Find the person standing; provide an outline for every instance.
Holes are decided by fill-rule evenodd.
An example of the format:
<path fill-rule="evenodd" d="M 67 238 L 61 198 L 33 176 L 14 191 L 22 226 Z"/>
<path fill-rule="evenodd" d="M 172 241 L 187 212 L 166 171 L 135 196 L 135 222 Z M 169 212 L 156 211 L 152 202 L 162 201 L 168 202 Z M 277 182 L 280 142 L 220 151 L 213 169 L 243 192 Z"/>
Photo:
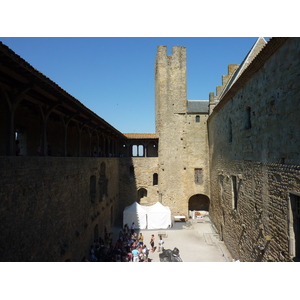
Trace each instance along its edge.
<path fill-rule="evenodd" d="M 135 226 L 134 221 L 131 226 L 131 234 L 134 234 L 135 230 Z"/>
<path fill-rule="evenodd" d="M 158 243 L 158 251 L 157 252 L 163 251 L 164 242 L 161 235 L 160 234 L 160 239 Z"/>
<path fill-rule="evenodd" d="M 154 252 L 155 248 L 154 250 L 154 241 L 155 239 L 153 234 L 152 234 L 150 242 L 151 248 L 151 252 Z"/>
<path fill-rule="evenodd" d="M 132 253 L 133 261 L 134 262 L 139 262 L 139 258 L 138 254 L 139 256 L 139 251 L 135 248 L 130 252 Z"/>
<path fill-rule="evenodd" d="M 129 229 L 127 223 L 124 225 L 124 231 L 125 235 L 129 233 Z"/>
<path fill-rule="evenodd" d="M 144 238 L 141 232 L 138 239 L 139 243 L 140 244 L 138 245 L 143 246 L 143 242 Z"/>
<path fill-rule="evenodd" d="M 145 244 L 143 247 L 142 253 L 143 251 L 144 259 L 145 260 L 149 259 L 148 258 L 149 252 L 149 250 Z"/>

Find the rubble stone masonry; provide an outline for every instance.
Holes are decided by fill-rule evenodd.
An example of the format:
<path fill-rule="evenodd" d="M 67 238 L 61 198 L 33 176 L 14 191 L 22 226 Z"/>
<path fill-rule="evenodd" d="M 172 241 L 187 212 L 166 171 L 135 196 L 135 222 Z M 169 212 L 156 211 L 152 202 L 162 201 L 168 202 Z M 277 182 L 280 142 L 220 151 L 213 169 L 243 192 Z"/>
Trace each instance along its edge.
<path fill-rule="evenodd" d="M 211 180 L 211 201 L 210 214 L 214 223 L 224 240 L 233 257 L 242 261 L 291 261 L 295 251 L 293 225 L 293 217 L 291 213 L 291 196 L 300 194 L 300 174 L 299 159 L 300 137 L 299 129 L 300 121 L 299 117 L 300 99 L 299 81 L 300 75 L 300 39 L 292 38 L 282 43 L 274 54 L 264 61 L 265 49 L 263 49 L 237 82 L 235 93 L 222 104 L 222 99 L 208 120 Z M 248 70 L 254 74 L 246 80 Z M 262 66 L 255 70 L 255 66 L 259 62 Z"/>

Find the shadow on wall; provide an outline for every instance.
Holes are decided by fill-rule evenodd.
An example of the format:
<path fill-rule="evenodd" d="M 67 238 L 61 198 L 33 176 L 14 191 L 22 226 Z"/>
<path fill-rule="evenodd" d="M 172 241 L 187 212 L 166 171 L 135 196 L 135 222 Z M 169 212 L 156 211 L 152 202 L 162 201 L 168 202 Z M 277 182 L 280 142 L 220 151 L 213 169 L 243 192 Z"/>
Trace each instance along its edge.
<path fill-rule="evenodd" d="M 115 226 L 123 226 L 123 212 L 126 206 L 128 206 L 135 202 L 139 202 L 138 195 L 143 196 L 147 192 L 146 190 L 140 191 L 140 193 L 137 192 L 137 186 L 135 176 L 135 171 L 133 161 L 131 157 L 125 158 L 120 159 L 120 175 L 119 179 L 120 185 L 120 204 L 118 214 L 116 219 Z"/>

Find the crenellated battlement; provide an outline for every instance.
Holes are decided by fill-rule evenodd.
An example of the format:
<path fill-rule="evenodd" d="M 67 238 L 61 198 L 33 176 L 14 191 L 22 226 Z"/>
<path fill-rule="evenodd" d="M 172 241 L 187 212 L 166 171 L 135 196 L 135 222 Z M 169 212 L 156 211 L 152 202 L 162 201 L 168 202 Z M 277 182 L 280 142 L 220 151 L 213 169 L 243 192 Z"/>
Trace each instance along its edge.
<path fill-rule="evenodd" d="M 220 97 L 223 93 L 223 92 L 230 82 L 233 77 L 235 73 L 238 69 L 240 65 L 238 64 L 232 64 L 228 65 L 228 74 L 226 75 L 222 75 L 222 85 L 216 87 L 216 94 L 215 96 L 213 91 L 209 95 L 209 109 L 210 113 L 211 113 L 213 109 L 220 99 Z"/>
<path fill-rule="evenodd" d="M 169 116 L 175 113 L 186 113 L 186 47 L 182 47 L 176 46 L 172 47 L 172 55 L 167 55 L 167 46 L 158 46 L 157 50 L 155 66 L 155 87 L 156 109 L 156 132 L 159 133 L 164 128 L 165 116 Z M 170 114 L 170 110 L 172 110 L 172 114 Z"/>

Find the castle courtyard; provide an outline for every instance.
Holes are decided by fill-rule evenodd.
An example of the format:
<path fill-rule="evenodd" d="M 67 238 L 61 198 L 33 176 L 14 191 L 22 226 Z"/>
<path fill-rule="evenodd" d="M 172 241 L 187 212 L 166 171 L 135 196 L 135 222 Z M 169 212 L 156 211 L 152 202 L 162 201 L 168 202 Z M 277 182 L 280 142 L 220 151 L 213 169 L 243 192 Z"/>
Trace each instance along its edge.
<path fill-rule="evenodd" d="M 150 250 L 149 257 L 151 262 L 160 262 L 159 257 L 159 252 L 157 252 L 158 247 L 159 235 L 161 234 L 164 241 L 165 249 L 169 249 L 173 250 L 176 246 L 180 252 L 179 254 L 183 262 L 232 262 L 233 260 L 226 247 L 224 242 L 220 241 L 219 235 L 215 230 L 208 215 L 200 219 L 192 219 L 188 222 L 173 222 L 173 225 L 171 229 L 151 230 L 144 229 L 135 231 L 139 234 L 140 232 L 144 237 L 144 244 L 151 250 L 151 247 L 149 242 L 152 234 L 154 234 L 156 251 L 153 254 Z M 122 229 L 116 226 L 113 231 L 113 240 L 116 242 L 119 231 Z"/>

